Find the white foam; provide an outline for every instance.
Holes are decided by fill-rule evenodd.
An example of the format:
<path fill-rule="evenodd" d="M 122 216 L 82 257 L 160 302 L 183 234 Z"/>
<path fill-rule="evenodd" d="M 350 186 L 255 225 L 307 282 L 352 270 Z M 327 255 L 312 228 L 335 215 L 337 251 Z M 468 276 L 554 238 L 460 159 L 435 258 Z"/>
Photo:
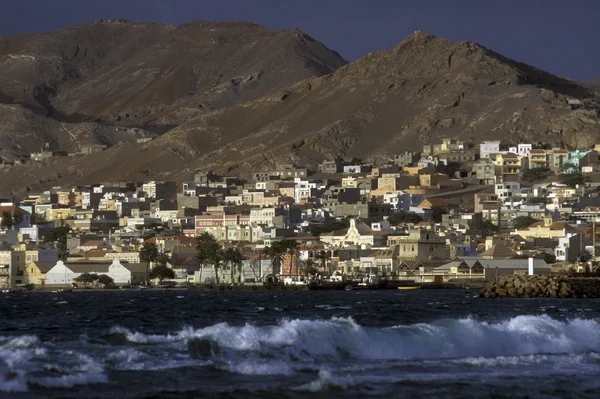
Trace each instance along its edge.
<path fill-rule="evenodd" d="M 280 361 L 267 361 L 261 360 L 257 361 L 249 360 L 238 362 L 230 364 L 223 368 L 230 372 L 247 375 L 277 375 L 288 376 L 293 374 L 294 372 L 293 368 L 288 363 Z"/>
<path fill-rule="evenodd" d="M 328 388 L 335 388 L 339 390 L 342 389 L 342 390 L 346 389 L 350 386 L 355 384 L 354 380 L 350 377 L 334 377 L 331 371 L 322 369 L 319 372 L 317 379 L 307 383 L 294 388 L 293 389 L 297 391 L 319 392 L 324 390 Z"/>
<path fill-rule="evenodd" d="M 506 357 L 534 354 L 600 352 L 600 326 L 597 321 L 576 319 L 569 322 L 561 322 L 546 316 L 519 316 L 501 323 L 491 324 L 470 319 L 458 319 L 443 320 L 429 324 L 404 325 L 386 329 L 360 327 L 352 318 L 333 318 L 329 320 L 285 320 L 274 326 L 256 326 L 249 324 L 242 326 L 231 326 L 223 322 L 201 329 L 186 328 L 173 335 L 148 335 L 121 329 L 130 341 L 141 343 L 163 343 L 186 342 L 192 339 L 207 339 L 217 344 L 221 349 L 266 354 L 277 359 L 317 359 L 325 356 L 333 358 L 348 357 L 366 360 L 393 360 L 451 358 Z"/>
<path fill-rule="evenodd" d="M 107 383 L 108 379 L 104 372 L 103 364 L 88 356 L 78 353 L 73 353 L 74 361 L 74 365 L 70 366 L 66 366 L 62 368 L 63 375 L 59 376 L 31 378 L 29 381 L 34 384 L 49 388 L 70 388 L 79 385 L 84 385 L 96 383 Z"/>
<path fill-rule="evenodd" d="M 22 375 L 18 376 L 15 378 L 8 379 L 0 373 L 0 392 L 10 393 L 13 392 L 27 392 L 28 388 L 27 383 L 25 379 Z"/>

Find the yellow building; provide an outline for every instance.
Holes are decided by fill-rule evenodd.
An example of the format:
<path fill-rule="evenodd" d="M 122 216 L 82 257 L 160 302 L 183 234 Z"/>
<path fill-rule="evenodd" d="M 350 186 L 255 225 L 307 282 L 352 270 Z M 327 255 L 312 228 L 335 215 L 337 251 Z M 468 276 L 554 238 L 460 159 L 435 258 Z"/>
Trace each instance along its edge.
<path fill-rule="evenodd" d="M 524 229 L 514 231 L 514 234 L 517 234 L 525 238 L 529 237 L 544 238 L 556 238 L 563 237 L 570 233 L 583 232 L 579 228 L 572 226 L 566 222 L 559 222 L 551 223 L 551 218 L 547 217 L 544 221 L 535 223 Z"/>
<path fill-rule="evenodd" d="M 54 209 L 48 210 L 47 215 L 49 221 L 60 220 L 68 220 L 71 215 L 71 209 L 69 208 L 61 208 L 57 209 Z"/>
<path fill-rule="evenodd" d="M 23 271 L 23 284 L 34 284 L 36 288 L 45 287 L 46 273 L 56 265 L 56 262 L 42 262 L 37 261 L 33 262 L 28 262 Z"/>
<path fill-rule="evenodd" d="M 522 170 L 522 165 L 521 158 L 517 155 L 513 153 L 507 153 L 503 154 L 490 154 L 490 158 L 491 158 L 495 167 L 497 176 L 500 174 L 505 181 L 518 181 Z"/>

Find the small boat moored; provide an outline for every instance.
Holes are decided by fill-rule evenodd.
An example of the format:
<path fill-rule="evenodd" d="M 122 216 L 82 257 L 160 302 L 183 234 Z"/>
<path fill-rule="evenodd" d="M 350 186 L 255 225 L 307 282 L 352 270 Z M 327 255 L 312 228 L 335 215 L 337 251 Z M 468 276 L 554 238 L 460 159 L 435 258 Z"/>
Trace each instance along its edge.
<path fill-rule="evenodd" d="M 416 290 L 422 288 L 419 286 L 398 286 L 397 289 L 400 290 Z"/>

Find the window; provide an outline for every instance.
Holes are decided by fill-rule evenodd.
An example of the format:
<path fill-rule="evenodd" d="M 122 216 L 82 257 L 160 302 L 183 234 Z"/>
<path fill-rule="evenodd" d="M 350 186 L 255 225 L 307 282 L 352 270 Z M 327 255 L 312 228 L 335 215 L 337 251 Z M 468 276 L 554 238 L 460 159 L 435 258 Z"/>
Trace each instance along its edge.
<path fill-rule="evenodd" d="M 430 252 L 433 252 L 434 250 L 434 248 L 432 244 L 430 247 Z"/>

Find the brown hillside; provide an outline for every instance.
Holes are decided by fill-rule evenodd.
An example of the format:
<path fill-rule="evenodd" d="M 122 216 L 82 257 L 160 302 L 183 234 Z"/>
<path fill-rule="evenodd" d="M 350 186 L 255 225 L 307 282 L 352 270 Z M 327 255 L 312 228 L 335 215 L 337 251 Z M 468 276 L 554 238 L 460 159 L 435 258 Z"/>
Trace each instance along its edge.
<path fill-rule="evenodd" d="M 250 23 L 222 23 L 192 22 L 176 27 L 154 23 L 136 23 L 120 20 L 111 20 L 74 26 L 48 33 L 0 37 L 0 103 L 19 105 L 56 120 L 75 123 L 92 121 L 112 125 L 149 128 L 165 131 L 187 119 L 221 107 L 253 99 L 306 78 L 327 74 L 346 63 L 339 55 L 297 30 L 272 31 Z M 25 143 L 16 143 L 27 152 L 31 150 Z"/>
<path fill-rule="evenodd" d="M 338 155 L 350 155 L 373 160 L 387 160 L 395 153 L 409 149 L 415 149 L 444 137 L 456 137 L 475 142 L 494 138 L 514 142 L 521 140 L 584 148 L 597 142 L 600 133 L 593 89 L 511 60 L 472 42 L 457 43 L 417 31 L 393 49 L 370 55 L 340 68 L 333 74 L 305 80 L 257 99 L 207 112 L 188 119 L 164 135 L 147 144 L 107 151 L 103 159 L 77 160 L 78 164 L 54 165 L 63 170 L 62 177 L 54 183 L 88 183 L 97 178 L 119 180 L 139 177 L 169 179 L 188 178 L 197 168 L 218 168 L 222 171 L 246 175 L 254 168 L 269 168 L 277 159 L 312 165 L 320 160 Z M 574 109 L 566 103 L 568 98 L 585 99 L 586 107 Z M 119 168 L 109 156 L 127 158 L 127 167 Z M 76 177 L 64 172 L 69 167 L 79 170 Z"/>

